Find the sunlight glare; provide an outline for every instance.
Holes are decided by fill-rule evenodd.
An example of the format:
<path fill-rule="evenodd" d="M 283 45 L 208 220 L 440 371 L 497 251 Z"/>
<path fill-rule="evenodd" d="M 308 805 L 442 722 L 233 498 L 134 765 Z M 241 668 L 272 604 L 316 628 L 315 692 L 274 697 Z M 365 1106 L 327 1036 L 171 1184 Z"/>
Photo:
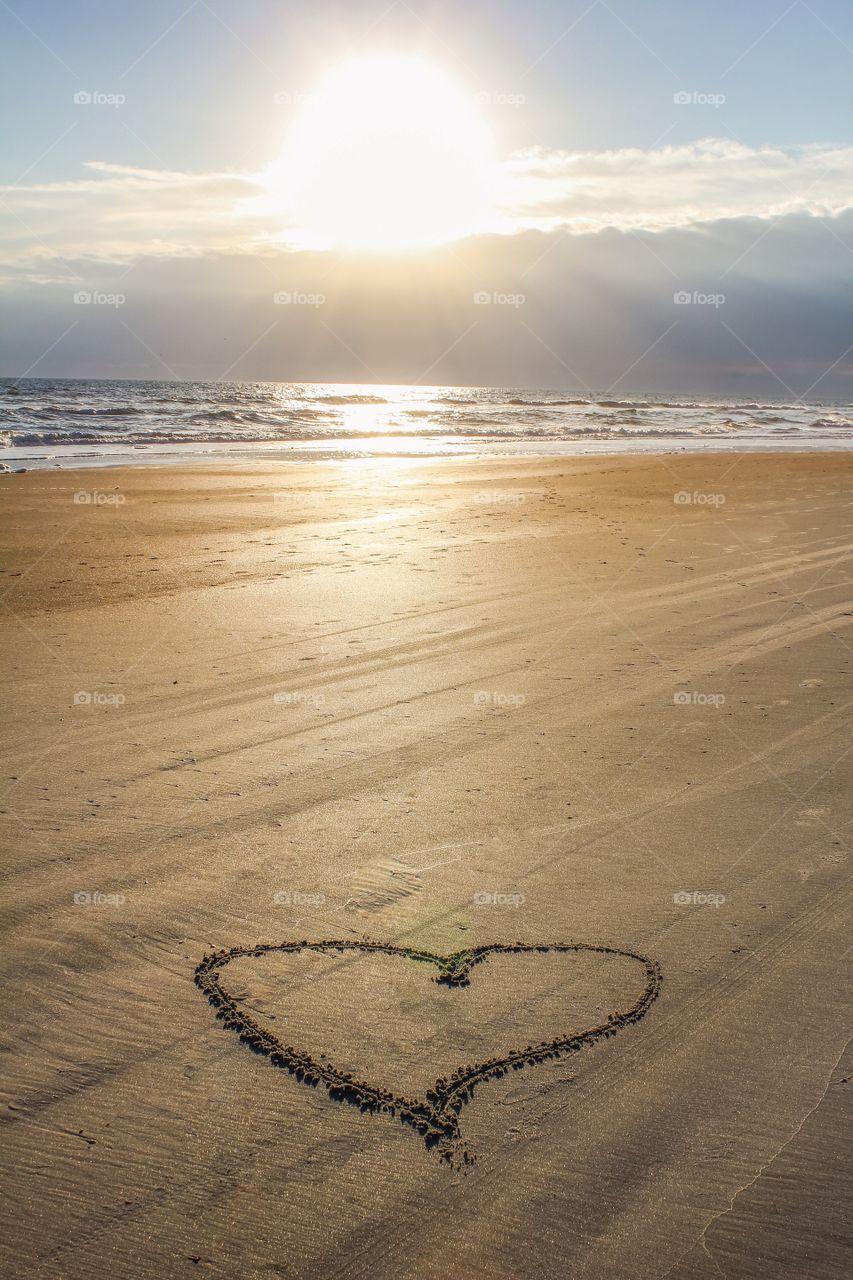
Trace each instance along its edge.
<path fill-rule="evenodd" d="M 303 106 L 288 135 L 283 156 L 268 180 L 305 247 L 398 250 L 440 243 L 476 232 L 483 226 L 489 206 L 494 167 L 494 141 L 472 98 L 440 69 L 419 58 L 383 54 L 352 59 L 330 70 Z"/>

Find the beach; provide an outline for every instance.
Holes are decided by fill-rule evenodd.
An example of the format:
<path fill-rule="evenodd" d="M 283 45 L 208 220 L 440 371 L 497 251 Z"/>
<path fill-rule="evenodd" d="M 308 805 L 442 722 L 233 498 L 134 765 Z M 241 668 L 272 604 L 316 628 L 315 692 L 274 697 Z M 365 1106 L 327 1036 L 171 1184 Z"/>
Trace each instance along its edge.
<path fill-rule="evenodd" d="M 2 1203 L 7 1274 L 73 1280 L 188 1277 L 649 1280 L 833 1278 L 845 1275 L 840 1187 L 851 1174 L 842 1124 L 849 1113 L 849 915 L 853 532 L 850 453 L 718 453 L 606 457 L 406 458 L 55 470 L 1 476 L 5 719 L 3 961 L 5 980 L 4 1162 L 14 1171 Z M 436 1082 L 482 1066 L 458 1112 Z M 199 966 L 214 955 L 226 1006 Z"/>

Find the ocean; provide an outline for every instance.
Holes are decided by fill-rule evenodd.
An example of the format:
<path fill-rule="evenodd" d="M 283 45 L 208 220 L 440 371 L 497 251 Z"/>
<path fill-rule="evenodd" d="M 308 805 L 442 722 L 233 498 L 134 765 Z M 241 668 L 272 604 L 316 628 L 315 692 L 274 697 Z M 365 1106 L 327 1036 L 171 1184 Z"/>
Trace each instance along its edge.
<path fill-rule="evenodd" d="M 405 385 L 384 386 L 319 383 L 124 381 L 63 379 L 0 379 L 0 429 L 4 470 L 271 456 L 290 459 L 350 459 L 363 457 L 602 453 L 696 450 L 843 449 L 853 445 L 853 405 L 846 402 L 784 398 L 757 399 L 619 392 L 589 395 L 563 391 Z"/>

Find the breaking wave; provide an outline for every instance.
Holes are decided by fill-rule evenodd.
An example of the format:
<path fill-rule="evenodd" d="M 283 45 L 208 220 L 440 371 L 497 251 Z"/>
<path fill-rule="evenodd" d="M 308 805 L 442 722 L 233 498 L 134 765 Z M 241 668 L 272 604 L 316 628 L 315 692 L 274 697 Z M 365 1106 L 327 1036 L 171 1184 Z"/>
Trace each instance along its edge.
<path fill-rule="evenodd" d="M 629 449 L 631 441 L 688 447 L 691 440 L 706 447 L 816 447 L 850 447 L 853 407 L 849 403 L 807 402 L 637 394 L 609 395 L 485 388 L 335 386 L 326 384 L 120 382 L 46 379 L 0 379 L 0 440 L 6 456 L 45 466 L 66 457 L 87 460 L 124 451 L 140 460 L 159 447 L 189 451 L 201 448 L 301 444 L 325 456 L 391 455 L 398 453 L 495 452 L 506 446 L 571 450 L 572 443 L 617 441 Z"/>

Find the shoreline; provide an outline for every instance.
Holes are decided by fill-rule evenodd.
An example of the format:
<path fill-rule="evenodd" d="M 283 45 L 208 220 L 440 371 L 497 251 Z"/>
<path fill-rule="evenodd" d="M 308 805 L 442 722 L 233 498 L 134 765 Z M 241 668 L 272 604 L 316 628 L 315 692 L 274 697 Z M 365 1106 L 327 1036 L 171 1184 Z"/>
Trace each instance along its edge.
<path fill-rule="evenodd" d="M 553 442 L 553 447 L 545 448 L 542 443 L 506 444 L 488 449 L 448 440 L 448 449 L 432 452 L 416 448 L 384 451 L 331 446 L 327 441 L 310 448 L 302 442 L 254 442 L 248 446 L 237 444 L 212 448 L 200 444 L 194 448 L 182 445 L 171 446 L 172 452 L 158 453 L 157 446 L 144 446 L 137 450 L 93 455 L 75 454 L 72 450 L 85 446 L 69 446 L 63 457 L 54 452 L 39 454 L 20 448 L 6 449 L 0 457 L 0 475 L 47 471 L 101 470 L 202 465 L 251 466 L 261 462 L 290 464 L 409 460 L 430 462 L 470 460 L 484 462 L 495 459 L 545 461 L 576 458 L 730 455 L 743 454 L 794 456 L 804 454 L 853 454 L 853 440 L 823 439 L 781 441 L 739 438 L 724 440 L 702 437 L 675 441 L 649 440 L 581 442 L 577 440 Z"/>

